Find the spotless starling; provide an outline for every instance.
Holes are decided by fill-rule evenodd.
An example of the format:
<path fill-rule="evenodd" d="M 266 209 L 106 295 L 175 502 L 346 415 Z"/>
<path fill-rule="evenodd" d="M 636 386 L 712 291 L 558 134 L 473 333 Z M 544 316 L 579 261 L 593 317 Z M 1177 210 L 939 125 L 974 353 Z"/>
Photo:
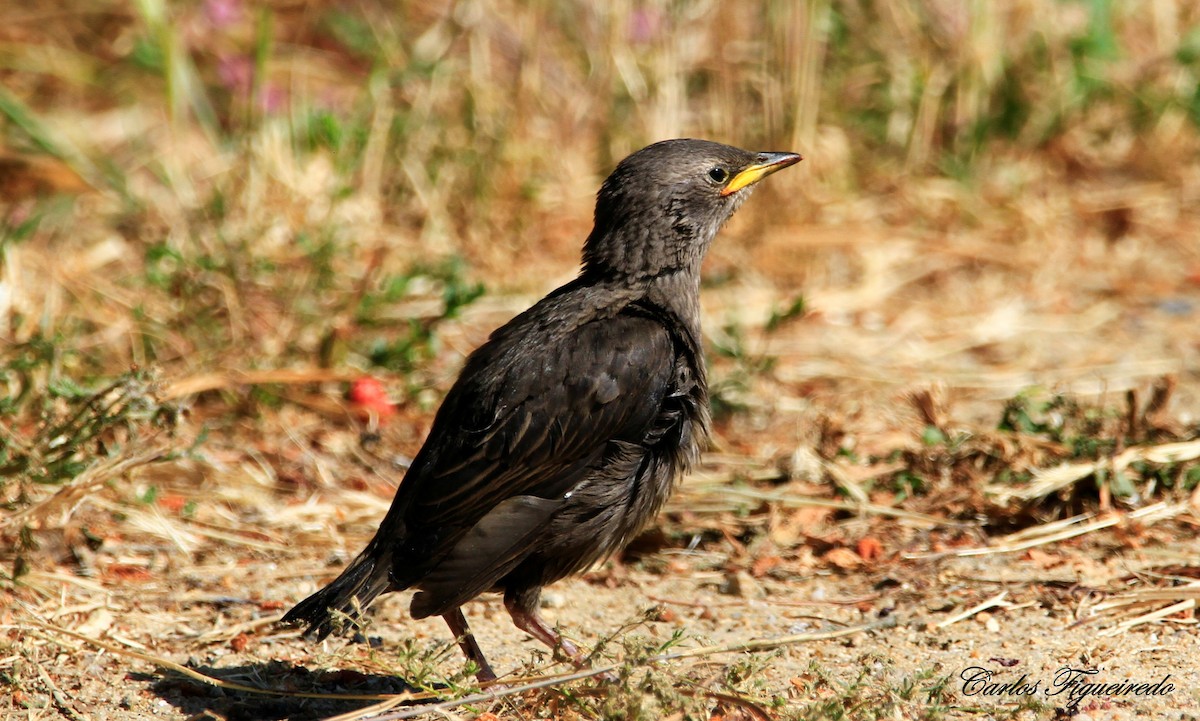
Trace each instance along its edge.
<path fill-rule="evenodd" d="M 482 681 L 496 678 L 462 615 L 462 604 L 487 591 L 499 591 L 515 625 L 582 666 L 586 657 L 537 614 L 542 587 L 588 567 L 625 546 L 660 510 L 681 473 L 695 463 L 708 434 L 709 410 L 699 320 L 700 265 L 715 235 L 763 177 L 802 160 L 798 154 L 748 151 L 704 140 L 680 139 L 655 143 L 622 160 L 598 191 L 593 230 L 584 244 L 580 274 L 492 333 L 488 341 L 472 353 L 436 415 L 430 433 L 399 486 L 391 506 L 373 539 L 337 579 L 293 608 L 282 621 L 307 624 L 309 634 L 322 638 L 351 619 L 382 593 L 413 588 L 412 617 L 443 616 Z"/>

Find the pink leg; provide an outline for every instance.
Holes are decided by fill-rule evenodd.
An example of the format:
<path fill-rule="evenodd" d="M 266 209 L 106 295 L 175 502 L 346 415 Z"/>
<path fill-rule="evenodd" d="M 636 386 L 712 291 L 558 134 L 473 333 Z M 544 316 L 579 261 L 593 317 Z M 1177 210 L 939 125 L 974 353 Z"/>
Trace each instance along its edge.
<path fill-rule="evenodd" d="M 583 669 L 591 667 L 584 653 L 579 650 L 572 642 L 564 638 L 545 622 L 535 610 L 538 600 L 540 588 L 521 592 L 506 591 L 505 596 L 505 606 L 515 625 L 552 649 L 557 657 L 560 651 L 578 668 Z M 618 680 L 616 675 L 609 671 L 598 675 L 607 682 L 614 682 Z"/>
<path fill-rule="evenodd" d="M 505 605 L 515 625 L 549 647 L 556 652 L 560 650 L 578 667 L 586 667 L 587 663 L 581 651 L 570 641 L 559 634 L 540 617 L 536 612 L 522 607 L 514 603 L 506 596 Z"/>

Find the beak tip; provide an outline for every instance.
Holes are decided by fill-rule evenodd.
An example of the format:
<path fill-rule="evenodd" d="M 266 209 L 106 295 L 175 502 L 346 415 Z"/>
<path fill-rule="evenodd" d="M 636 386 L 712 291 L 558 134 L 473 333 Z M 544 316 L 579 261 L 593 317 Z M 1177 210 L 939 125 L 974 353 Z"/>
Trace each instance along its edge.
<path fill-rule="evenodd" d="M 777 165 L 781 168 L 790 166 L 802 161 L 804 157 L 798 153 L 782 152 L 777 153 L 764 153 L 768 160 L 768 164 L 773 165 Z"/>
<path fill-rule="evenodd" d="M 803 158 L 800 154 L 788 152 L 762 152 L 757 155 L 755 162 L 738 174 L 733 179 L 720 194 L 726 196 L 756 183 L 768 175 L 800 162 Z"/>

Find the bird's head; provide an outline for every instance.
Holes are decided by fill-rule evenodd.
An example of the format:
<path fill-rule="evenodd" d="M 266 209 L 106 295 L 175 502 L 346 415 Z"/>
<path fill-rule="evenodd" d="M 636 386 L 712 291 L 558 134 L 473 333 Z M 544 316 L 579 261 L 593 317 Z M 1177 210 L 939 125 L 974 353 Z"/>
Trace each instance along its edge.
<path fill-rule="evenodd" d="M 602 185 L 597 198 L 594 229 L 585 244 L 583 254 L 585 271 L 631 279 L 646 279 L 681 270 L 697 268 L 717 231 L 744 201 L 758 181 L 771 173 L 801 161 L 801 156 L 793 153 L 765 152 L 756 153 L 705 140 L 681 139 L 657 142 L 624 158 Z"/>

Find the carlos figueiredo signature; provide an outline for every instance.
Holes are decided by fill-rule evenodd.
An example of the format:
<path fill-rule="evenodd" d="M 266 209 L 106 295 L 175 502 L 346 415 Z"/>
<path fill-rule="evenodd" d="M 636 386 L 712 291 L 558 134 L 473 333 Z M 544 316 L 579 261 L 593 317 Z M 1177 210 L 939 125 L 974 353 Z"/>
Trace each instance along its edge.
<path fill-rule="evenodd" d="M 1044 679 L 1033 678 L 1023 673 L 1016 680 L 1000 682 L 994 679 L 992 670 L 979 666 L 972 666 L 962 670 L 959 675 L 962 682 L 961 690 L 964 695 L 986 697 L 1043 695 L 1048 698 L 1056 698 L 1067 701 L 1068 706 L 1077 706 L 1088 697 L 1149 696 L 1166 696 L 1177 690 L 1168 673 L 1158 681 L 1142 681 L 1126 679 L 1110 682 L 1097 678 L 1101 669 L 1086 669 L 1064 666 L 1057 670 L 1050 682 L 1043 684 Z"/>

